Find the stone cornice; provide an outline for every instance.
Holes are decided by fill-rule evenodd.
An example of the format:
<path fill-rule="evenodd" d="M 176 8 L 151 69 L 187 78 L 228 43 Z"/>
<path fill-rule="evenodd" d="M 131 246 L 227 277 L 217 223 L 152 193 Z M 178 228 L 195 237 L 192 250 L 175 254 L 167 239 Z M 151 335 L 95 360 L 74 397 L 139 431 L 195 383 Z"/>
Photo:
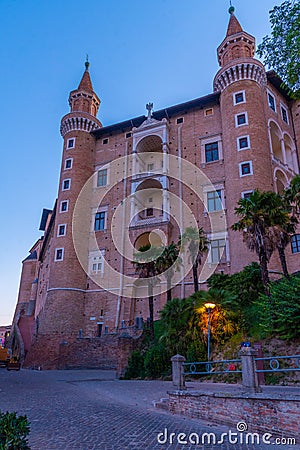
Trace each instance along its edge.
<path fill-rule="evenodd" d="M 251 80 L 256 82 L 261 85 L 266 85 L 267 79 L 265 69 L 263 65 L 258 61 L 252 58 L 248 58 L 250 59 L 236 60 L 235 64 L 231 62 L 231 63 L 219 70 L 214 79 L 214 91 L 217 92 L 222 91 L 231 84 L 238 81 L 247 80 Z"/>
<path fill-rule="evenodd" d="M 68 132 L 77 131 L 84 131 L 89 133 L 98 129 L 102 127 L 101 122 L 95 117 L 87 113 L 81 112 L 73 112 L 64 116 L 61 121 L 60 131 L 63 138 Z"/>

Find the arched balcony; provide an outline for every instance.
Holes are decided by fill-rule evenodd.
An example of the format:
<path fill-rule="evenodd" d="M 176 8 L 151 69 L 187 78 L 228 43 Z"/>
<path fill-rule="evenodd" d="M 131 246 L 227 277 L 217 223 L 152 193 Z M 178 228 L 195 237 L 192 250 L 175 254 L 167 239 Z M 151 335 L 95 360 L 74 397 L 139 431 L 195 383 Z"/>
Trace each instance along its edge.
<path fill-rule="evenodd" d="M 277 193 L 281 195 L 288 186 L 289 185 L 289 181 L 285 173 L 279 169 L 276 169 L 274 173 L 274 178 L 276 190 Z"/>

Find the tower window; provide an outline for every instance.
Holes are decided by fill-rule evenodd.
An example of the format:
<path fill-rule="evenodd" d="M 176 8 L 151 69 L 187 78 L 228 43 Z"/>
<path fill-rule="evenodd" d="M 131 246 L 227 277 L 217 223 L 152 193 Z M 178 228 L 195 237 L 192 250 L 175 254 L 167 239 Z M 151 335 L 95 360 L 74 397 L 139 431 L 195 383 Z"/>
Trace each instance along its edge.
<path fill-rule="evenodd" d="M 154 214 L 153 208 L 147 208 L 146 211 L 146 216 L 148 217 L 152 217 Z"/>
<path fill-rule="evenodd" d="M 253 174 L 252 167 L 252 161 L 247 161 L 239 164 L 239 167 L 240 177 L 251 175 Z"/>
<path fill-rule="evenodd" d="M 206 144 L 205 145 L 205 160 L 207 163 L 219 160 L 218 142 L 214 142 Z"/>
<path fill-rule="evenodd" d="M 70 159 L 66 159 L 65 162 L 65 169 L 71 169 L 72 167 L 72 163 L 73 161 L 71 157 Z"/>
<path fill-rule="evenodd" d="M 58 234 L 59 238 L 61 236 L 65 236 L 66 234 L 66 226 L 65 224 L 61 224 L 59 225 L 58 226 Z"/>
<path fill-rule="evenodd" d="M 233 94 L 233 99 L 234 105 L 240 104 L 241 103 L 245 103 L 246 101 L 245 91 L 241 91 Z"/>
<path fill-rule="evenodd" d="M 299 253 L 300 251 L 300 234 L 294 234 L 296 235 L 292 236 L 291 243 L 291 249 L 293 254 L 295 253 Z"/>
<path fill-rule="evenodd" d="M 269 106 L 272 110 L 276 112 L 276 106 L 275 97 L 271 94 L 268 92 L 268 102 Z"/>
<path fill-rule="evenodd" d="M 63 201 L 62 201 L 60 205 L 60 212 L 66 212 L 68 211 L 68 207 L 69 201 L 67 200 Z"/>
<path fill-rule="evenodd" d="M 248 124 L 248 120 L 247 113 L 240 113 L 242 114 L 237 114 L 235 117 L 235 121 L 236 127 L 237 127 Z"/>
<path fill-rule="evenodd" d="M 71 149 L 75 147 L 75 138 L 71 138 L 67 140 L 67 149 Z"/>
<path fill-rule="evenodd" d="M 64 256 L 64 248 L 59 248 L 55 249 L 55 261 L 62 261 Z"/>
<path fill-rule="evenodd" d="M 281 107 L 281 113 L 283 121 L 288 124 L 289 123 L 288 120 L 288 115 L 287 110 L 282 104 Z"/>
<path fill-rule="evenodd" d="M 97 186 L 98 187 L 102 187 L 107 185 L 107 169 L 102 169 L 98 171 Z"/>
<path fill-rule="evenodd" d="M 207 192 L 207 208 L 208 212 L 212 212 L 221 210 L 222 208 L 221 194 L 221 190 L 214 190 L 216 191 Z"/>
<path fill-rule="evenodd" d="M 250 147 L 250 140 L 249 136 L 238 137 L 238 150 L 242 150 L 249 149 Z"/>
<path fill-rule="evenodd" d="M 105 211 L 101 211 L 101 212 L 96 213 L 95 217 L 94 230 L 97 231 L 105 230 L 106 228 L 106 213 Z"/>
<path fill-rule="evenodd" d="M 65 190 L 69 190 L 71 185 L 71 179 L 66 179 L 64 180 L 63 181 L 62 186 L 62 190 L 65 191 Z"/>
<path fill-rule="evenodd" d="M 126 133 L 126 138 L 130 138 L 132 135 L 132 133 L 128 132 L 130 133 Z"/>
<path fill-rule="evenodd" d="M 178 124 L 182 124 L 184 122 L 184 118 L 182 117 L 178 118 L 177 117 L 176 123 Z"/>
<path fill-rule="evenodd" d="M 206 117 L 214 115 L 213 114 L 213 108 L 209 108 L 205 110 L 204 114 Z"/>
<path fill-rule="evenodd" d="M 106 138 L 105 139 L 104 138 L 102 142 L 103 144 L 104 145 L 108 144 L 109 140 L 110 139 Z"/>

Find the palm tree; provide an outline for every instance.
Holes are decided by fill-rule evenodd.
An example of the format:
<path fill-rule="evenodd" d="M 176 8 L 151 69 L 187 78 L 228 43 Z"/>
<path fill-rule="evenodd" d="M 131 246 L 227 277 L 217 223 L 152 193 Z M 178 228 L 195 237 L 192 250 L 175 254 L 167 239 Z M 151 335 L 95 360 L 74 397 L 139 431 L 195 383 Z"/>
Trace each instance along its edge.
<path fill-rule="evenodd" d="M 285 190 L 284 194 L 284 198 L 290 208 L 291 208 L 292 214 L 296 219 L 300 216 L 300 175 L 296 175 L 292 180 L 288 189 Z"/>
<path fill-rule="evenodd" d="M 202 264 L 201 263 L 203 255 L 208 252 L 208 246 L 209 242 L 205 233 L 202 227 L 198 229 L 194 227 L 187 227 L 180 239 L 179 244 L 184 246 L 188 245 L 189 256 L 189 260 L 193 265 L 194 292 L 199 292 L 198 270 L 198 266 Z"/>
<path fill-rule="evenodd" d="M 134 254 L 134 259 L 133 264 L 140 278 L 146 279 L 148 290 L 149 314 L 149 320 L 150 336 L 152 340 L 154 337 L 154 307 L 153 290 L 158 281 L 157 276 L 159 272 L 157 266 L 157 260 L 163 251 L 163 247 L 158 247 L 147 245 L 139 249 L 138 253 Z"/>
<path fill-rule="evenodd" d="M 177 271 L 182 262 L 180 256 L 180 249 L 179 245 L 172 242 L 170 245 L 165 247 L 161 255 L 157 258 L 156 263 L 156 267 L 159 274 L 163 274 L 167 281 L 167 302 L 171 301 L 172 297 L 172 287 L 171 283 L 176 269 Z"/>

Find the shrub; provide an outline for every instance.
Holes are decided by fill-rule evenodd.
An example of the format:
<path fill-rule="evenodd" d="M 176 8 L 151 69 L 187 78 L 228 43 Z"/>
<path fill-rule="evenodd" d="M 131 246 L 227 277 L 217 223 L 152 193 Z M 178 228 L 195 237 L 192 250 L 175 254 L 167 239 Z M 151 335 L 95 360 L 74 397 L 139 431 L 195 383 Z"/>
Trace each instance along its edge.
<path fill-rule="evenodd" d="M 144 376 L 144 356 L 140 350 L 134 350 L 128 360 L 128 366 L 125 373 L 124 378 L 126 379 L 139 378 L 143 378 Z"/>
<path fill-rule="evenodd" d="M 0 450 L 23 450 L 30 449 L 26 436 L 29 434 L 30 429 L 28 420 L 26 416 L 21 416 L 17 417 L 16 411 L 11 413 L 7 412 L 5 414 L 0 411 Z"/>
<path fill-rule="evenodd" d="M 149 348 L 146 353 L 144 362 L 145 376 L 151 378 L 159 378 L 162 376 L 171 374 L 171 363 L 170 359 L 171 357 L 169 353 L 164 346 L 160 343 L 158 343 Z"/>

